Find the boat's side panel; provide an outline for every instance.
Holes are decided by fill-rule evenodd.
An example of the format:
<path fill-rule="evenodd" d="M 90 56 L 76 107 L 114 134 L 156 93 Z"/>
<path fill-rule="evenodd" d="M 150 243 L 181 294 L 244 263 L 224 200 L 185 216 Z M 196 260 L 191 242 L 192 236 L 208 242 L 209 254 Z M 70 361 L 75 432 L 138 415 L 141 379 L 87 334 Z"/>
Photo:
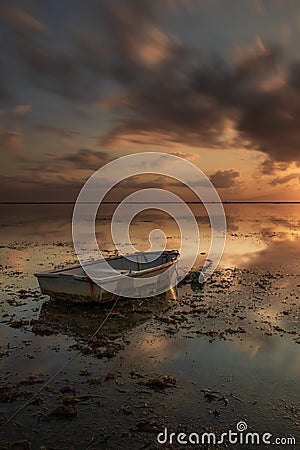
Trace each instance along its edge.
<path fill-rule="evenodd" d="M 98 302 L 102 300 L 102 288 L 90 280 L 84 281 L 74 278 L 70 276 L 59 276 L 55 277 L 39 276 L 38 279 L 42 293 L 48 295 L 53 298 L 58 299 L 74 302 L 87 302 L 98 301 Z"/>

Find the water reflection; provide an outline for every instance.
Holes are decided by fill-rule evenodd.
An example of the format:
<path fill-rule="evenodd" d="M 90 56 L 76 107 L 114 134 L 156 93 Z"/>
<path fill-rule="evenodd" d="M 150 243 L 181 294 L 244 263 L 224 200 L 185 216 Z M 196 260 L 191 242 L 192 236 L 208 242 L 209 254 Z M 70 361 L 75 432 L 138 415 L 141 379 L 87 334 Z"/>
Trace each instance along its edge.
<path fill-rule="evenodd" d="M 245 267 L 253 268 L 262 267 L 266 268 L 271 267 L 277 267 L 287 271 L 294 271 L 299 273 L 300 261 L 300 242 L 299 235 L 294 235 L 287 237 L 287 233 L 285 233 L 285 238 L 279 239 L 276 237 L 269 238 L 266 243 L 266 247 L 260 251 L 251 253 Z"/>
<path fill-rule="evenodd" d="M 279 267 L 299 273 L 300 235 L 299 227 L 300 205 L 225 205 L 228 229 L 226 246 L 222 261 L 222 265 L 226 267 Z M 46 247 L 53 242 L 66 243 L 72 250 L 71 222 L 73 205 L 1 205 L 1 246 L 11 245 L 11 250 L 19 250 L 22 243 L 25 247 L 23 253 L 11 252 L 10 257 L 13 264 L 13 259 L 30 258 L 30 251 L 26 246 L 35 245 L 40 245 L 44 246 L 43 259 L 55 250 Z M 150 210 L 140 214 L 133 220 L 130 230 L 131 241 L 138 250 L 146 251 L 149 247 L 148 236 L 153 229 L 159 228 L 166 234 L 166 249 L 180 248 L 180 234 L 176 222 L 165 213 L 155 210 Z M 110 229 L 110 219 L 116 205 L 102 205 L 97 218 L 96 227 L 97 239 L 101 250 L 114 250 Z M 210 246 L 210 233 L 209 220 L 202 205 L 190 205 L 197 220 L 200 236 L 200 253 L 207 253 Z M 119 245 L 126 250 L 127 242 L 123 242 Z M 191 249 L 198 243 L 194 242 L 189 242 Z M 198 265 L 204 259 L 199 256 Z M 30 260 L 26 267 L 30 270 Z"/>
<path fill-rule="evenodd" d="M 72 336 L 76 338 L 83 338 L 88 340 L 98 328 L 107 315 L 111 308 L 111 304 L 71 304 L 58 302 L 49 300 L 42 305 L 38 319 L 34 321 L 32 331 L 37 335 L 51 335 L 61 333 Z M 101 328 L 101 332 L 97 333 L 97 337 L 105 336 L 118 337 L 122 336 L 127 332 L 133 329 L 155 315 L 163 312 L 172 306 L 176 300 L 175 292 L 172 290 L 155 298 L 141 299 L 123 299 L 118 302 L 118 306 L 110 315 L 110 320 L 106 322 Z"/>
<path fill-rule="evenodd" d="M 45 380 L 59 369 L 80 348 L 86 351 L 85 356 L 80 355 L 43 396 L 44 404 L 32 405 L 17 418 L 23 427 L 12 426 L 5 431 L 5 439 L 30 438 L 37 448 L 52 439 L 53 447 L 61 446 L 61 422 L 53 422 L 49 427 L 36 418 L 50 405 L 55 407 L 62 397 L 60 388 L 68 383 L 76 386 L 78 396 L 96 397 L 97 401 L 79 405 L 79 418 L 68 422 L 69 436 L 81 435 L 80 448 L 86 448 L 91 439 L 86 430 L 110 429 L 111 433 L 127 436 L 137 418 L 155 420 L 160 428 L 167 421 L 173 425 L 181 423 L 195 431 L 201 424 L 213 429 L 228 429 L 239 419 L 247 418 L 255 430 L 295 434 L 298 427 L 294 406 L 298 400 L 300 368 L 299 349 L 299 257 L 300 253 L 299 228 L 300 205 L 226 205 L 228 228 L 226 246 L 220 269 L 205 285 L 193 292 L 190 285 L 180 286 L 178 302 L 168 296 L 153 300 L 121 302 L 95 342 L 87 342 L 108 310 L 102 305 L 84 307 L 56 304 L 41 296 L 32 273 L 75 262 L 76 257 L 72 249 L 71 228 L 72 205 L 0 206 L 1 309 L 2 317 L 0 342 L 4 351 L 1 357 L 3 383 L 16 383 L 31 375 L 43 372 Z M 162 213 L 152 210 L 136 217 L 130 231 L 132 241 L 141 251 L 149 248 L 148 235 L 153 228 L 162 228 L 167 237 L 167 249 L 178 248 L 180 240 L 178 227 L 174 221 Z M 99 213 L 96 228 L 101 250 L 113 251 L 109 219 L 113 208 L 105 204 Z M 210 237 L 209 222 L 202 207 L 191 204 L 200 230 L 200 253 L 197 264 L 201 265 L 209 249 Z M 155 393 L 138 382 L 165 374 L 177 377 L 177 388 Z M 200 391 L 208 388 L 224 393 L 230 399 L 228 407 L 217 401 L 207 404 Z M 6 416 L 17 410 L 24 398 L 10 404 L 1 403 L 1 410 Z M 121 411 L 124 405 L 135 413 L 127 415 Z M 110 448 L 124 448 L 124 442 L 112 444 Z M 23 326 L 15 328 L 17 320 L 25 321 Z"/>

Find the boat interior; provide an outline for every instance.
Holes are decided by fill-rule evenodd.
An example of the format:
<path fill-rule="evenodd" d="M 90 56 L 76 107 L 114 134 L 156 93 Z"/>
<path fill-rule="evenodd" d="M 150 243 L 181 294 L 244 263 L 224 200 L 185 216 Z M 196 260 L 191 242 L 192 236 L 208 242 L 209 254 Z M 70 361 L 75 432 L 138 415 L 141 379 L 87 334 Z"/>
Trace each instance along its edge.
<path fill-rule="evenodd" d="M 93 266 L 93 272 L 100 273 L 105 276 L 106 269 L 104 265 L 105 261 L 114 269 L 122 272 L 146 270 L 157 267 L 172 261 L 178 258 L 178 251 L 165 251 L 163 252 L 141 252 L 128 255 L 129 258 L 123 255 L 91 262 L 85 265 Z M 84 276 L 85 272 L 81 266 L 73 266 L 73 267 L 57 270 L 52 273 L 60 273 L 68 275 Z"/>

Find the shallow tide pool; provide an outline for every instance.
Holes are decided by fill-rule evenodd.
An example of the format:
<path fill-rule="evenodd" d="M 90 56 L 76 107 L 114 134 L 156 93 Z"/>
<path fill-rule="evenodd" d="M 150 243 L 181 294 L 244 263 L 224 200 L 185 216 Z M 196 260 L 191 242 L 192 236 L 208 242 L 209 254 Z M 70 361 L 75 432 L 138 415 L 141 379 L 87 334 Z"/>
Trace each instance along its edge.
<path fill-rule="evenodd" d="M 93 340 L 89 339 L 109 310 L 110 305 L 58 305 L 41 295 L 33 273 L 76 262 L 71 235 L 72 205 L 2 205 L 0 224 L 1 304 L 0 405 L 1 446 L 11 448 L 106 449 L 161 448 L 156 436 L 165 431 L 184 434 L 211 432 L 219 436 L 230 429 L 235 431 L 238 422 L 245 422 L 248 431 L 262 434 L 269 432 L 273 438 L 294 437 L 299 445 L 300 351 L 299 303 L 300 291 L 300 205 L 225 205 L 228 226 L 225 252 L 217 272 L 201 287 L 187 283 L 157 299 L 119 301 L 107 323 Z M 178 248 L 179 237 L 176 224 L 162 214 L 152 212 L 135 218 L 131 232 L 132 239 L 140 250 L 147 250 L 149 243 L 146 238 L 152 228 L 162 228 L 167 236 L 167 248 Z M 100 248 L 108 254 L 113 249 L 109 228 L 110 208 L 99 212 L 96 229 Z M 201 236 L 201 253 L 207 253 L 209 246 L 209 230 L 200 206 L 193 205 Z M 214 444 L 212 440 L 201 448 L 260 448 L 254 445 L 224 443 Z M 72 361 L 30 402 L 31 396 L 74 356 Z M 173 440 L 170 444 L 169 434 L 164 448 L 181 448 Z M 27 406 L 10 421 L 10 418 L 26 401 Z M 199 255 L 195 267 L 200 267 L 205 255 Z M 291 443 L 277 448 L 297 448 L 297 444 Z"/>

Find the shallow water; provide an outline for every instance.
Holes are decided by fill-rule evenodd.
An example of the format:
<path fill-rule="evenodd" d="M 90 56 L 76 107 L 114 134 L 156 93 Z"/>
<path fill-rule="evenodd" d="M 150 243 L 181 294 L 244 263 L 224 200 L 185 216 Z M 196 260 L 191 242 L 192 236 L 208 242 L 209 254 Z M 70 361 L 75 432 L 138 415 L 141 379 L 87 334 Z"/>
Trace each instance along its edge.
<path fill-rule="evenodd" d="M 269 432 L 275 437 L 292 436 L 299 440 L 300 348 L 299 310 L 300 284 L 300 205 L 225 205 L 228 227 L 225 251 L 218 272 L 200 289 L 189 284 L 179 287 L 177 297 L 171 293 L 165 298 L 119 303 L 97 342 L 89 343 L 88 339 L 106 314 L 108 306 L 54 306 L 47 296 L 41 296 L 33 273 L 76 262 L 71 239 L 72 205 L 1 205 L 0 210 L 1 246 L 0 250 L 1 278 L 1 386 L 0 420 L 2 424 L 70 358 L 81 349 L 85 354 L 80 353 L 39 396 L 39 401 L 31 404 L 2 430 L 2 441 L 28 440 L 34 449 L 44 444 L 48 448 L 156 448 L 156 435 L 166 427 L 171 431 L 201 432 L 209 430 L 218 433 L 236 429 L 237 422 L 245 421 L 250 431 L 262 433 Z M 151 211 L 137 217 L 132 226 L 131 237 L 139 249 L 146 250 L 150 243 L 145 239 L 152 228 L 161 228 L 167 234 L 167 248 L 178 248 L 179 236 L 177 224 L 165 215 L 156 211 Z M 100 248 L 108 253 L 113 249 L 109 228 L 110 205 L 105 205 L 99 213 L 96 229 Z M 209 246 L 209 226 L 200 205 L 192 205 L 193 212 L 198 218 L 201 240 L 201 252 L 207 253 Z M 68 418 L 51 414 L 56 407 L 70 400 L 75 410 L 74 417 Z M 176 382 L 159 389 L 147 382 L 162 376 L 175 376 Z M 244 446 L 228 444 L 226 448 L 248 448 Z M 196 262 L 197 268 L 205 258 L 202 254 Z"/>

